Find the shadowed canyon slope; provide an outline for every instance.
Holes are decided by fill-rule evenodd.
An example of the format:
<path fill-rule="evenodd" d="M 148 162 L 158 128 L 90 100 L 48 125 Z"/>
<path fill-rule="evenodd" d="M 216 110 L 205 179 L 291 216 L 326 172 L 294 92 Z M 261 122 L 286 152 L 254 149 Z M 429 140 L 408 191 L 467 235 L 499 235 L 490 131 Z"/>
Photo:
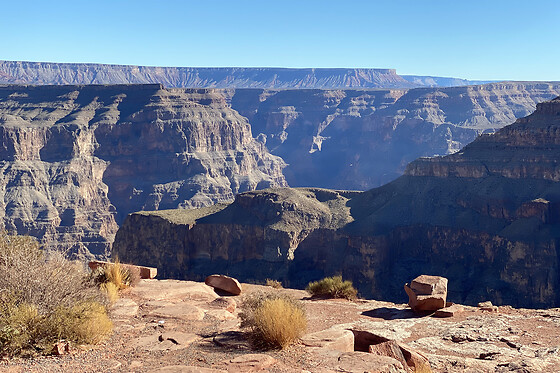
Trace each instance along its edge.
<path fill-rule="evenodd" d="M 559 306 L 560 264 L 560 98 L 538 105 L 535 113 L 500 130 L 496 134 L 482 136 L 456 154 L 415 161 L 408 166 L 405 175 L 382 187 L 365 192 L 345 192 L 320 189 L 273 189 L 243 193 L 237 196 L 234 203 L 200 210 L 147 212 L 130 215 L 117 234 L 113 250 L 121 259 L 159 267 L 163 276 L 199 279 L 212 272 L 221 272 L 247 279 L 280 278 L 291 286 L 302 286 L 323 276 L 340 273 L 354 281 L 362 295 L 403 302 L 402 284 L 419 274 L 426 273 L 449 277 L 449 301 L 471 304 L 489 299 L 498 304 L 533 307 Z"/>
<path fill-rule="evenodd" d="M 46 248 L 61 248 L 74 256 L 106 256 L 119 222 L 130 212 L 147 209 L 198 207 L 232 200 L 235 194 L 252 189 L 286 185 L 282 172 L 283 161 L 267 152 L 265 147 L 253 139 L 248 121 L 227 106 L 222 94 L 216 94 L 211 90 L 197 90 L 163 89 L 161 85 L 121 86 L 0 86 L 0 167 L 1 217 L 4 228 L 38 237 Z"/>

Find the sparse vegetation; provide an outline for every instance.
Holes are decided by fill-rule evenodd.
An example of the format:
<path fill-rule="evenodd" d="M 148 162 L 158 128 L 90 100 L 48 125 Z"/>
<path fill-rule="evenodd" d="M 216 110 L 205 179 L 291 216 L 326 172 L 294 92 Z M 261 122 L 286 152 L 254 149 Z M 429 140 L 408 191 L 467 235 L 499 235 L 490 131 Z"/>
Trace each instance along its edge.
<path fill-rule="evenodd" d="M 117 257 L 114 262 L 108 265 L 101 266 L 92 272 L 91 277 L 93 280 L 106 295 L 113 304 L 118 298 L 118 292 L 131 286 L 135 286 L 140 280 L 140 276 L 139 269 L 136 267 L 120 263 Z"/>
<path fill-rule="evenodd" d="M 240 315 L 242 321 L 241 326 L 250 330 L 250 337 L 254 346 L 258 348 L 284 348 L 291 344 L 302 336 L 306 329 L 307 323 L 304 306 L 302 302 L 286 295 L 265 293 L 256 293 L 245 297 L 242 306 L 242 311 Z"/>
<path fill-rule="evenodd" d="M 323 296 L 333 298 L 343 298 L 352 300 L 357 298 L 357 290 L 353 286 L 352 282 L 347 280 L 343 280 L 341 276 L 325 277 L 324 279 L 318 281 L 309 283 L 306 289 L 312 296 Z"/>
<path fill-rule="evenodd" d="M 282 289 L 283 287 L 282 283 L 280 281 L 271 279 L 266 279 L 265 284 L 267 286 L 272 287 L 276 289 Z"/>
<path fill-rule="evenodd" d="M 55 253 L 45 256 L 35 240 L 29 237 L 9 235 L 0 231 L 0 356 L 46 354 L 50 353 L 54 344 L 62 339 L 76 343 L 97 343 L 111 334 L 112 326 L 105 309 L 106 299 L 88 276 L 82 265 L 64 259 L 61 254 Z"/>

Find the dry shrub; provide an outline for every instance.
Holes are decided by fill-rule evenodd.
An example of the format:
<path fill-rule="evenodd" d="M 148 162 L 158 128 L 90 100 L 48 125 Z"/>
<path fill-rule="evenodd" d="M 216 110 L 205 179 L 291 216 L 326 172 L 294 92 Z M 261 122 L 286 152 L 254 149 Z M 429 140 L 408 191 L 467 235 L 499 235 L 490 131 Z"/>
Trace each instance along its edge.
<path fill-rule="evenodd" d="M 347 280 L 343 282 L 342 276 L 334 276 L 332 277 L 326 277 L 319 281 L 309 283 L 306 289 L 311 295 L 316 296 L 323 296 L 333 298 L 343 298 L 347 299 L 352 300 L 357 298 L 357 290 L 353 286 L 352 282 Z"/>
<path fill-rule="evenodd" d="M 138 284 L 140 280 L 140 269 L 134 266 L 120 263 L 119 259 L 117 257 L 114 262 L 100 267 L 93 271 L 91 276 L 96 284 L 97 283 L 104 291 L 106 291 L 110 299 L 113 292 L 115 287 L 117 291 L 119 291 Z"/>
<path fill-rule="evenodd" d="M 112 327 L 105 308 L 106 300 L 93 282 L 88 280 L 88 276 L 82 265 L 64 259 L 61 254 L 53 253 L 46 257 L 35 240 L 29 237 L 15 236 L 0 232 L 0 355 L 31 355 L 37 353 L 49 353 L 54 343 L 61 339 L 65 339 L 78 343 L 101 340 L 109 334 Z"/>
<path fill-rule="evenodd" d="M 42 328 L 45 335 L 58 335 L 58 339 L 64 339 L 73 341 L 79 343 L 95 344 L 100 342 L 112 332 L 112 323 L 108 317 L 105 307 L 96 302 L 86 301 L 74 305 L 71 307 L 59 307 L 45 319 Z"/>
<path fill-rule="evenodd" d="M 113 304 L 119 299 L 118 287 L 113 283 L 111 282 L 107 282 L 105 283 L 101 283 L 99 286 L 101 290 L 105 293 L 110 303 Z"/>
<path fill-rule="evenodd" d="M 302 302 L 286 295 L 276 294 L 257 293 L 246 297 L 243 301 L 242 306 L 242 311 L 240 315 L 242 321 L 241 326 L 249 329 L 251 341 L 256 348 L 284 348 L 294 342 L 302 336 L 306 329 L 307 323 L 304 306 Z"/>
<path fill-rule="evenodd" d="M 268 286 L 272 287 L 276 289 L 282 289 L 283 287 L 281 282 L 277 280 L 270 279 L 266 279 L 265 285 Z"/>

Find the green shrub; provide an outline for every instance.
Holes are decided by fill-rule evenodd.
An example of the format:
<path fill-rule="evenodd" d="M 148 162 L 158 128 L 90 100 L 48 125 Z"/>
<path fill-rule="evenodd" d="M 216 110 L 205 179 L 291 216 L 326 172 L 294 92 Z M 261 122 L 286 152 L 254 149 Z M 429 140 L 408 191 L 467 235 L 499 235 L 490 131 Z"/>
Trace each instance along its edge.
<path fill-rule="evenodd" d="M 95 343 L 105 338 L 110 334 L 112 326 L 106 312 L 106 299 L 92 281 L 88 280 L 88 276 L 82 264 L 65 260 L 60 253 L 43 254 L 35 240 L 29 237 L 15 236 L 0 232 L 0 356 L 31 355 L 38 353 L 49 354 L 55 343 L 62 339 L 77 343 Z"/>
<path fill-rule="evenodd" d="M 284 348 L 293 343 L 302 336 L 306 329 L 307 323 L 304 306 L 302 302 L 286 295 L 277 294 L 256 293 L 245 297 L 242 304 L 242 311 L 240 314 L 242 321 L 241 326 L 248 329 L 251 340 L 254 346 L 258 348 Z"/>
<path fill-rule="evenodd" d="M 323 296 L 333 298 L 343 298 L 352 300 L 357 298 L 357 290 L 353 287 L 352 282 L 347 280 L 343 282 L 342 276 L 334 276 L 332 277 L 327 277 L 319 281 L 309 283 L 306 289 L 311 295 L 316 296 Z"/>

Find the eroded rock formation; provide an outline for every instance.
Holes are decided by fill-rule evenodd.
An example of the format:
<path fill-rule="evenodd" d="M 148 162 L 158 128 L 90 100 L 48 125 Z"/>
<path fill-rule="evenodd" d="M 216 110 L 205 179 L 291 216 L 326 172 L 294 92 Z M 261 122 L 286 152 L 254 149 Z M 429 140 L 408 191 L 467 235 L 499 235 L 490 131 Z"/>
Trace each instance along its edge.
<path fill-rule="evenodd" d="M 4 228 L 38 237 L 47 249 L 57 248 L 79 257 L 106 256 L 120 221 L 130 212 L 147 209 L 199 207 L 232 200 L 235 194 L 252 189 L 286 185 L 282 172 L 283 160 L 269 154 L 263 145 L 253 139 L 248 121 L 228 107 L 222 94 L 215 94 L 213 90 L 183 90 L 163 89 L 161 85 L 119 86 L 0 86 L 0 194 L 0 216 Z"/>
<path fill-rule="evenodd" d="M 294 186 L 365 190 L 382 185 L 402 175 L 407 164 L 418 157 L 449 154 L 459 150 L 484 132 L 492 132 L 533 112 L 537 103 L 548 100 L 560 95 L 560 83 L 505 82 L 476 86 L 444 88 L 422 88 L 407 90 L 292 90 L 284 91 L 262 90 L 236 90 L 231 99 L 231 106 L 250 121 L 253 133 L 274 154 L 283 158 L 289 166 L 284 170 L 289 185 Z"/>
<path fill-rule="evenodd" d="M 256 68 L 234 67 L 211 68 L 185 67 L 162 67 L 123 65 L 114 65 L 86 63 L 62 63 L 11 61 L 0 61 L 0 84 L 32 84 L 36 85 L 51 84 L 161 84 L 169 88 L 270 88 L 290 89 L 311 88 L 327 89 L 340 88 L 406 88 L 425 85 L 421 79 L 417 79 L 418 83 L 411 82 L 396 74 L 394 69 L 321 68 Z"/>
<path fill-rule="evenodd" d="M 341 273 L 354 281 L 362 295 L 402 302 L 402 284 L 420 274 L 440 275 L 449 279 L 448 301 L 471 304 L 488 299 L 497 304 L 535 307 L 560 306 L 559 290 L 560 198 L 559 170 L 560 148 L 560 98 L 538 105 L 536 112 L 493 134 L 481 137 L 458 153 L 449 156 L 419 160 L 410 164 L 405 175 L 382 187 L 365 192 L 346 192 L 317 189 L 274 189 L 245 193 L 237 196 L 234 203 L 201 210 L 140 213 L 129 216 L 117 234 L 113 250 L 121 259 L 162 268 L 162 275 L 178 278 L 201 279 L 210 272 L 226 273 L 242 280 L 282 279 L 286 284 L 300 287 L 323 276 Z"/>

